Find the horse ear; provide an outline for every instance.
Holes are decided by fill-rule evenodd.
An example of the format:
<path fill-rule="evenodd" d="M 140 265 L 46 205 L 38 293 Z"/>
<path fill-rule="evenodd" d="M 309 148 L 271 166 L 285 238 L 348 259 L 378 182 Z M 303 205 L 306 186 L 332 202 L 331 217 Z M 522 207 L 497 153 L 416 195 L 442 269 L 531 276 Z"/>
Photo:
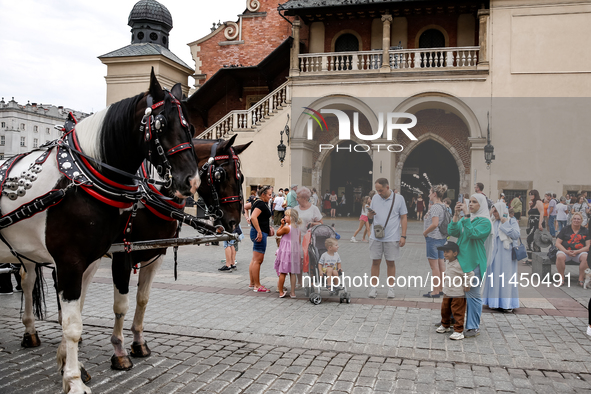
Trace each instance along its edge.
<path fill-rule="evenodd" d="M 154 68 L 152 67 L 151 71 L 150 80 L 149 94 L 152 96 L 155 101 L 159 101 L 163 99 L 164 95 L 163 90 L 156 77 L 154 72 Z"/>
<path fill-rule="evenodd" d="M 246 144 L 235 146 L 234 145 L 233 149 L 236 155 L 239 155 L 251 145 L 253 141 L 251 141 Z"/>
<path fill-rule="evenodd" d="M 174 85 L 171 91 L 171 92 L 175 98 L 180 101 L 181 100 L 183 99 L 183 95 L 181 85 L 182 84 L 178 83 Z"/>
<path fill-rule="evenodd" d="M 230 138 L 230 139 L 223 142 L 219 145 L 218 150 L 222 152 L 230 148 L 233 144 L 237 136 L 236 133 L 235 135 Z"/>

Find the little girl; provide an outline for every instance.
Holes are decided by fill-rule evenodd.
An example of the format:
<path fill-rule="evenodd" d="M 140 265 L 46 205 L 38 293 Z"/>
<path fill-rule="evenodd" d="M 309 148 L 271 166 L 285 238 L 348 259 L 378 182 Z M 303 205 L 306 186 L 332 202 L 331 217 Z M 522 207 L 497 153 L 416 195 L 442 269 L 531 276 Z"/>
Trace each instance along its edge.
<path fill-rule="evenodd" d="M 361 230 L 361 229 L 365 228 L 362 239 L 362 242 L 366 242 L 366 234 L 370 234 L 370 232 L 367 214 L 369 206 L 370 200 L 369 196 L 365 196 L 362 200 L 362 207 L 361 214 L 359 220 L 359 226 L 352 237 L 350 242 L 358 242 L 355 237 Z"/>
<path fill-rule="evenodd" d="M 302 222 L 296 209 L 286 209 L 284 218 L 281 221 L 281 225 L 277 232 L 278 237 L 282 235 L 274 266 L 279 277 L 278 282 L 279 298 L 284 298 L 287 294 L 284 290 L 284 284 L 286 276 L 289 272 L 291 285 L 290 297 L 295 298 L 296 277 L 301 271 L 300 267 L 301 263 L 301 234 L 298 227 Z"/>

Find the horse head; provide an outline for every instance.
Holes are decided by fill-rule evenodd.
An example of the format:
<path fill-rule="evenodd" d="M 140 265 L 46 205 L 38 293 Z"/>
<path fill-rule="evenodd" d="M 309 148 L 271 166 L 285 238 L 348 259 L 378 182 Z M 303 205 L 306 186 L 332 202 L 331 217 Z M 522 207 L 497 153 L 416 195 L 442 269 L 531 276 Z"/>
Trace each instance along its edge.
<path fill-rule="evenodd" d="M 193 139 L 195 153 L 198 159 L 198 166 L 201 170 L 201 183 L 197 193 L 203 198 L 210 212 L 215 218 L 216 224 L 222 224 L 226 231 L 232 231 L 240 222 L 243 209 L 243 202 L 242 185 L 244 180 L 238 155 L 244 151 L 253 141 L 243 145 L 233 146 L 236 135 L 228 140 L 213 140 Z"/>
<path fill-rule="evenodd" d="M 144 126 L 143 140 L 148 143 L 148 151 L 147 158 L 156 168 L 159 174 L 164 180 L 169 182 L 169 187 L 173 190 L 176 197 L 185 198 L 194 195 L 198 188 L 200 183 L 196 158 L 193 151 L 192 134 L 192 129 L 187 120 L 187 112 L 182 101 L 181 83 L 174 85 L 171 91 L 163 90 L 158 82 L 152 68 L 150 86 L 145 96 L 145 110 L 142 122 Z"/>

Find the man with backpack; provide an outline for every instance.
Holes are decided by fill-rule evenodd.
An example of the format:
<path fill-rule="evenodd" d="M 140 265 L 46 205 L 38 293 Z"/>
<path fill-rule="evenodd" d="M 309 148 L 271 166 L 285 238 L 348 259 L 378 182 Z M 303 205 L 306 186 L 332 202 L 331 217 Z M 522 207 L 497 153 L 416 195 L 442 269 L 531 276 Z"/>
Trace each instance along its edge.
<path fill-rule="evenodd" d="M 438 298 L 443 295 L 442 290 L 443 285 L 442 282 L 445 265 L 443 251 L 437 249 L 444 245 L 447 239 L 447 227 L 451 220 L 451 216 L 445 205 L 442 201 L 447 191 L 447 185 L 435 185 L 430 189 L 429 199 L 432 204 L 424 219 L 424 230 L 423 235 L 426 240 L 426 252 L 428 261 L 432 271 L 432 278 L 433 287 L 432 291 L 422 295 L 428 298 Z"/>

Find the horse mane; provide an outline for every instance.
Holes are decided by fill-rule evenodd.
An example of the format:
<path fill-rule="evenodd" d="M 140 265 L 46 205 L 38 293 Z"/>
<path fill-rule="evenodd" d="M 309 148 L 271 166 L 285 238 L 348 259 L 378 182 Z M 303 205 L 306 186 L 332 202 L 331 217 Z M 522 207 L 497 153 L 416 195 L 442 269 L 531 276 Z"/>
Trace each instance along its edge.
<path fill-rule="evenodd" d="M 100 139 L 101 131 L 104 119 L 110 106 L 84 119 L 77 124 L 76 125 L 76 134 L 82 151 L 88 155 L 98 160 L 102 161 L 103 159 L 100 149 Z"/>
<path fill-rule="evenodd" d="M 138 104 L 144 97 L 146 93 L 141 93 L 133 97 L 125 99 L 113 104 L 107 108 L 100 130 L 97 133 L 96 148 L 99 153 L 100 161 L 106 161 L 107 157 L 119 154 L 121 147 L 127 145 L 133 137 L 136 126 L 134 122 Z M 138 134 L 135 134 L 137 140 Z M 130 142 L 139 142 L 140 140 Z"/>

